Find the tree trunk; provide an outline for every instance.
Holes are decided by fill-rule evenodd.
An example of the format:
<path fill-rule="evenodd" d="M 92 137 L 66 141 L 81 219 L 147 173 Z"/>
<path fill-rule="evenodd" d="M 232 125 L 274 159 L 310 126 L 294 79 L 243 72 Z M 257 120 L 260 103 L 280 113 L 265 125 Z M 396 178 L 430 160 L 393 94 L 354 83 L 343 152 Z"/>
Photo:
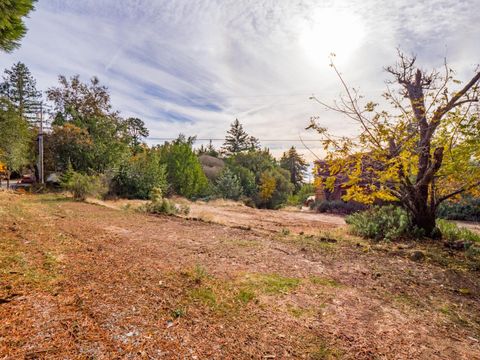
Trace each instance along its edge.
<path fill-rule="evenodd" d="M 423 209 L 416 213 L 414 213 L 412 218 L 413 224 L 424 231 L 425 236 L 433 238 L 437 238 L 435 229 L 436 227 L 435 212 L 428 208 L 427 209 Z"/>
<path fill-rule="evenodd" d="M 429 187 L 428 186 L 421 186 L 419 190 L 409 192 L 409 201 L 405 204 L 411 215 L 412 219 L 413 225 L 423 230 L 426 237 L 436 238 L 438 235 L 436 230 L 436 211 L 435 204 L 429 202 Z"/>

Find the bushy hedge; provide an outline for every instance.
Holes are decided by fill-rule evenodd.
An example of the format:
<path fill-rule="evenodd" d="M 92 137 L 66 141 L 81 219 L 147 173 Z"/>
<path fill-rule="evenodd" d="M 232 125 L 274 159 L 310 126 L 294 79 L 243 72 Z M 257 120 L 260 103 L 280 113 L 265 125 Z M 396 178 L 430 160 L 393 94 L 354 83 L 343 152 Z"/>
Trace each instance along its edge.
<path fill-rule="evenodd" d="M 317 201 L 311 205 L 311 209 L 321 213 L 325 213 L 342 214 L 346 215 L 365 210 L 368 209 L 366 205 L 354 202 L 347 202 L 340 200 L 331 200 L 333 201 L 325 200 L 320 200 L 322 201 Z"/>
<path fill-rule="evenodd" d="M 165 165 L 160 164 L 160 158 L 157 152 L 151 151 L 144 151 L 133 156 L 124 163 L 120 167 L 113 177 L 110 183 L 110 195 L 128 198 L 149 199 L 152 191 L 155 187 L 161 189 L 164 194 L 167 191 L 168 187 Z"/>
<path fill-rule="evenodd" d="M 411 219 L 407 212 L 403 208 L 393 205 L 389 205 L 380 207 L 376 206 L 364 211 L 352 214 L 346 217 L 346 221 L 350 226 L 353 233 L 366 238 L 377 240 L 395 240 L 403 238 L 417 238 L 422 236 L 421 231 L 413 226 Z"/>
<path fill-rule="evenodd" d="M 480 198 L 468 197 L 463 197 L 460 201 L 456 202 L 452 202 L 448 201 L 442 203 L 437 210 L 437 216 L 440 218 L 450 220 L 479 221 L 480 221 Z"/>

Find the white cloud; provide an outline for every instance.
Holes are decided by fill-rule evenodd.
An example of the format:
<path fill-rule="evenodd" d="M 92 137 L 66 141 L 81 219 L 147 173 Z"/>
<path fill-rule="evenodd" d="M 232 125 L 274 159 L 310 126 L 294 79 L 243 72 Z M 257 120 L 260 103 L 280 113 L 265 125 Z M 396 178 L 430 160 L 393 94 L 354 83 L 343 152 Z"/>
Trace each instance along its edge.
<path fill-rule="evenodd" d="M 327 53 L 335 51 L 342 72 L 351 84 L 360 87 L 367 96 L 376 97 L 382 92 L 385 75 L 381 68 L 395 60 L 395 48 L 400 45 L 404 50 L 416 52 L 425 67 L 441 64 L 442 56 L 447 56 L 460 75 L 466 77 L 480 60 L 479 36 L 480 4 L 475 1 L 436 0 L 424 1 L 405 0 L 392 2 L 377 0 L 320 1 L 260 0 L 122 0 L 47 0 L 38 3 L 28 22 L 29 30 L 21 49 L 10 55 L 0 57 L 0 66 L 9 67 L 14 61 L 23 61 L 30 67 L 42 89 L 55 85 L 57 74 L 80 74 L 84 79 L 96 75 L 111 88 L 113 104 L 127 116 L 135 115 L 145 119 L 153 137 L 172 137 L 181 132 L 203 138 L 221 138 L 235 117 L 240 119 L 251 134 L 263 139 L 297 139 L 300 133 L 305 138 L 315 138 L 314 134 L 304 132 L 310 116 L 320 114 L 322 121 L 336 132 L 354 132 L 352 123 L 322 109 L 307 99 L 313 93 L 327 101 L 337 97 L 341 89 L 328 64 Z M 277 154 L 292 144 L 266 143 Z M 187 122 L 178 121 L 178 117 L 192 119 Z"/>

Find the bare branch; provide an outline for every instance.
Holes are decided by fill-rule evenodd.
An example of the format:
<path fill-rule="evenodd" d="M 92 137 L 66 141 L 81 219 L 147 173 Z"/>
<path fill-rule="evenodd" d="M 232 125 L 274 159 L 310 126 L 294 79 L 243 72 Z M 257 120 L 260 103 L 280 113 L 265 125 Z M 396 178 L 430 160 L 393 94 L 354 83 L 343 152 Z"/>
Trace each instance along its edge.
<path fill-rule="evenodd" d="M 480 70 L 467 84 L 448 101 L 445 105 L 441 106 L 435 111 L 431 121 L 431 125 L 436 127 L 444 115 L 455 107 L 461 105 L 465 101 L 459 101 L 474 85 L 480 81 Z"/>
<path fill-rule="evenodd" d="M 471 185 L 465 186 L 449 194 L 439 198 L 436 202 L 436 206 L 437 206 L 442 202 L 456 195 L 460 194 L 464 192 L 472 189 L 476 187 L 480 186 L 480 181 L 477 182 Z"/>

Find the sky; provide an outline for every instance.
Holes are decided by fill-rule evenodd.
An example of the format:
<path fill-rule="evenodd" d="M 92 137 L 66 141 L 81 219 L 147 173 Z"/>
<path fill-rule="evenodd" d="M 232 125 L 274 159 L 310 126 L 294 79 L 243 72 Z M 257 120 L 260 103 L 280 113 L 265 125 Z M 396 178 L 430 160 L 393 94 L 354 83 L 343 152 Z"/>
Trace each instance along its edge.
<path fill-rule="evenodd" d="M 397 47 L 408 53 L 415 53 L 422 68 L 441 67 L 444 57 L 462 80 L 471 77 L 480 57 L 480 0 L 353 0 L 335 1 L 301 0 L 40 0 L 26 22 L 28 30 L 20 48 L 12 53 L 0 55 L 0 68 L 7 68 L 19 60 L 27 64 L 37 81 L 37 88 L 44 90 L 56 85 L 58 74 L 69 76 L 77 74 L 85 81 L 95 75 L 110 89 L 113 105 L 124 117 L 133 116 L 143 119 L 150 130 L 149 144 L 162 143 L 157 138 L 175 137 L 180 133 L 207 139 L 222 139 L 235 118 L 239 119 L 248 133 L 256 137 L 277 156 L 294 144 L 310 160 L 322 154 L 317 142 L 306 142 L 310 151 L 298 139 L 313 140 L 318 138 L 313 132 L 305 130 L 311 116 L 318 116 L 320 124 L 338 135 L 355 133 L 356 127 L 351 121 L 327 111 L 309 98 L 313 95 L 325 102 L 333 102 L 341 93 L 341 86 L 329 63 L 329 55 L 335 52 L 335 63 L 349 84 L 357 88 L 369 99 L 379 99 L 388 76 L 382 68 L 395 62 Z M 220 146 L 222 141 L 215 141 L 213 145 Z"/>

